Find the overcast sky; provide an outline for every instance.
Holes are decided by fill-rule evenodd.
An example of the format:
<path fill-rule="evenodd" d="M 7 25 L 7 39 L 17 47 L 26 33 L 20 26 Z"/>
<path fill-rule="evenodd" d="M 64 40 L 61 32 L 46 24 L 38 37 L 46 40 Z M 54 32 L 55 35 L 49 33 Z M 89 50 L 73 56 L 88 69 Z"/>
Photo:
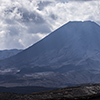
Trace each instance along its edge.
<path fill-rule="evenodd" d="M 24 49 L 35 43 L 42 38 L 56 29 L 69 21 L 78 21 L 91 20 L 97 22 L 99 25 L 100 23 L 100 2 L 99 0 L 95 1 L 97 0 L 0 0 L 0 50 L 7 49 L 13 49 L 15 48 L 20 49 Z"/>

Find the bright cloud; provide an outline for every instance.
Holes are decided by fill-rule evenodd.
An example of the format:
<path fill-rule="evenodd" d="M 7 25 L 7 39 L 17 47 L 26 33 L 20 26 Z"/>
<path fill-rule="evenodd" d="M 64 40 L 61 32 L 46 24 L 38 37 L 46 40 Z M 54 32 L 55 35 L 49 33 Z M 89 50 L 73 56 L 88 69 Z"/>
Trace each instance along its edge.
<path fill-rule="evenodd" d="M 0 49 L 5 49 L 20 48 L 18 49 L 26 48 L 35 43 L 46 35 L 69 21 L 78 21 L 83 20 L 81 21 L 87 20 L 91 20 L 96 22 L 100 24 L 100 1 L 88 0 L 0 0 Z M 81 1 L 83 2 L 80 2 Z"/>

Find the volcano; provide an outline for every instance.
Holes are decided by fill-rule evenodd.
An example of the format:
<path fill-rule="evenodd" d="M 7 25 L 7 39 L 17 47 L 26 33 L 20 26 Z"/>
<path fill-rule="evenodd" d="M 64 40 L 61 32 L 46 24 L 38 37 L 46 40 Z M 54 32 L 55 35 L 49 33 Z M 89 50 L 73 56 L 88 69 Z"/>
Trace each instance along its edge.
<path fill-rule="evenodd" d="M 6 59 L 0 61 L 0 70 L 4 72 L 7 74 L 5 70 L 10 70 L 8 74 L 17 76 L 15 75 L 22 77 L 23 75 L 22 82 L 25 78 L 28 79 L 31 77 L 31 82 L 33 78 L 34 80 L 34 84 L 37 85 L 36 83 L 39 83 L 39 85 L 44 84 L 44 82 L 49 84 L 48 86 L 50 86 L 51 83 L 59 86 L 69 84 L 73 84 L 73 83 L 77 84 L 82 83 L 89 83 L 100 82 L 99 77 L 100 79 L 100 26 L 94 22 L 90 21 L 83 21 L 85 22 L 77 21 L 72 21 L 74 22 L 69 22 L 56 30 L 43 39 L 38 42 L 30 47 L 24 50 L 16 55 Z M 29 79 L 28 83 L 30 81 Z M 57 82 L 60 81 L 60 83 Z"/>

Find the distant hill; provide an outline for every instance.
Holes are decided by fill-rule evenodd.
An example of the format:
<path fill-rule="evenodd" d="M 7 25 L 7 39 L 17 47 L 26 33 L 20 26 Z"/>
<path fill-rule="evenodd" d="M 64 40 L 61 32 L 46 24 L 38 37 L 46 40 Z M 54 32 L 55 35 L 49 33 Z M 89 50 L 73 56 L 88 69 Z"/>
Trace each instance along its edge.
<path fill-rule="evenodd" d="M 2 60 L 8 58 L 17 54 L 23 50 L 14 49 L 10 49 L 12 50 L 0 50 L 0 60 Z"/>
<path fill-rule="evenodd" d="M 64 88 L 53 90 L 49 91 L 45 91 L 39 92 L 28 94 L 23 94 L 7 93 L 0 93 L 0 100 L 100 100 L 100 84 L 95 84 L 93 85 L 87 85 L 74 87 Z"/>

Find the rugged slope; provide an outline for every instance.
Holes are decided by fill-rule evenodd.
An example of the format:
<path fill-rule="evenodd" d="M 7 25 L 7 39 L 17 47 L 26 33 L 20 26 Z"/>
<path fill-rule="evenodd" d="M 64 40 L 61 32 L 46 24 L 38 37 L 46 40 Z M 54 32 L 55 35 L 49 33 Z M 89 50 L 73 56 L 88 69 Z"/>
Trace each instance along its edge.
<path fill-rule="evenodd" d="M 1 60 L 0 63 L 0 78 L 1 76 L 0 85 L 3 86 L 19 86 L 26 85 L 24 86 L 31 85 L 37 86 L 58 87 L 72 85 L 82 83 L 99 83 L 100 81 L 100 31 L 100 26 L 98 25 L 94 22 L 88 21 L 84 21 L 86 22 L 69 22 L 53 32 L 49 35 L 40 41 L 23 51 L 14 56 L 9 58 L 10 59 Z"/>

